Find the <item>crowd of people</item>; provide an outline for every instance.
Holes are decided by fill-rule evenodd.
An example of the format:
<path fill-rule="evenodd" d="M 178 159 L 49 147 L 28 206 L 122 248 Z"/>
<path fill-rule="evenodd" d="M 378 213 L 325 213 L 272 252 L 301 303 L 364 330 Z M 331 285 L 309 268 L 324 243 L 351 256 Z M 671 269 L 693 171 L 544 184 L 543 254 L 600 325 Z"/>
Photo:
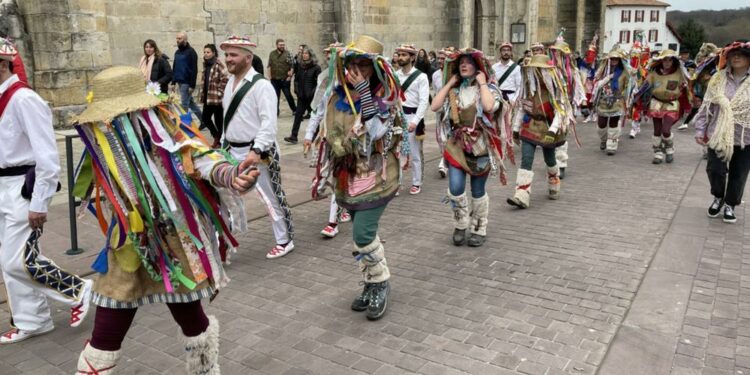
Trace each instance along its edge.
<path fill-rule="evenodd" d="M 59 166 L 49 106 L 26 84 L 15 45 L 0 38 L 0 133 L 11 145 L 0 151 L 0 262 L 12 312 L 13 328 L 0 337 L 0 345 L 13 343 L 54 330 L 47 298 L 71 305 L 71 326 L 80 325 L 92 304 L 96 306 L 94 329 L 77 362 L 79 374 L 112 374 L 121 352 L 121 345 L 140 306 L 164 302 L 179 326 L 187 356 L 186 374 L 219 374 L 219 321 L 202 310 L 201 299 L 214 298 L 229 280 L 224 266 L 240 245 L 234 236 L 248 228 L 241 195 L 254 188 L 268 212 L 276 243 L 265 255 L 271 260 L 293 252 L 294 225 L 281 181 L 277 120 L 282 92 L 294 116 L 291 134 L 283 140 L 296 145 L 303 120 L 310 118 L 302 139 L 304 153 L 313 152 L 312 197 L 321 198 L 331 189 L 329 217 L 322 236 L 336 237 L 339 223 L 352 221 L 353 250 L 364 286 L 351 303 L 351 310 L 364 312 L 368 320 L 380 320 L 388 310 L 391 273 L 378 223 L 404 183 L 411 195 L 421 194 L 426 166 L 423 155 L 428 109 L 435 114 L 434 134 L 442 155 L 436 170 L 447 181 L 446 200 L 451 206 L 453 246 L 484 246 L 491 209 L 486 186 L 492 175 L 507 183 L 507 162 L 520 150 L 514 193 L 506 202 L 519 210 L 530 207 L 536 149 L 543 151 L 549 200 L 560 200 L 570 141 L 579 144 L 575 126 L 580 120 L 596 122 L 602 152 L 614 156 L 629 120 L 631 138 L 637 137 L 646 118 L 653 120 L 652 163 L 675 163 L 675 142 L 672 127 L 682 119 L 695 125 L 695 142 L 704 146 L 712 199 L 707 214 L 733 224 L 750 168 L 750 131 L 750 43 L 741 40 L 721 48 L 706 43 L 692 66 L 672 50 L 652 51 L 638 40 L 628 52 L 618 47 L 601 54 L 595 37 L 583 55 L 573 52 L 561 33 L 552 44 L 535 43 L 516 61 L 511 43 L 499 43 L 495 64 L 481 50 L 448 46 L 435 53 L 404 43 L 387 59 L 382 42 L 365 34 L 346 46 L 335 42 L 323 49 L 322 66 L 313 50 L 303 44 L 294 58 L 281 38 L 269 56 L 266 72 L 250 38 L 233 36 L 218 45 L 206 44 L 203 50 L 203 73 L 198 80 L 198 58 L 185 33 L 176 34 L 177 49 L 172 64 L 153 39 L 145 41 L 139 67 L 115 66 L 96 74 L 86 110 L 73 121 L 86 150 L 77 168 L 74 193 L 94 215 L 107 243 L 92 266 L 99 274 L 95 282 L 62 270 L 40 253 L 38 245 L 50 200 L 56 189 Z M 210 140 L 199 131 L 201 126 L 209 129 Z"/>

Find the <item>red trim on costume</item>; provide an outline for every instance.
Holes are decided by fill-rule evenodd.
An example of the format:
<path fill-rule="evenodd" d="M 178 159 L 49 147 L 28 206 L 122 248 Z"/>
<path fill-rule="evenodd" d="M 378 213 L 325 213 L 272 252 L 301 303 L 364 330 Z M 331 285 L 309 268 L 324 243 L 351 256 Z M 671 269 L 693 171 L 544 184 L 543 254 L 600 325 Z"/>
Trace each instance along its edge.
<path fill-rule="evenodd" d="M 0 97 L 0 116 L 1 118 L 13 95 L 19 90 L 23 88 L 30 88 L 24 81 L 19 81 L 12 84 Z"/>

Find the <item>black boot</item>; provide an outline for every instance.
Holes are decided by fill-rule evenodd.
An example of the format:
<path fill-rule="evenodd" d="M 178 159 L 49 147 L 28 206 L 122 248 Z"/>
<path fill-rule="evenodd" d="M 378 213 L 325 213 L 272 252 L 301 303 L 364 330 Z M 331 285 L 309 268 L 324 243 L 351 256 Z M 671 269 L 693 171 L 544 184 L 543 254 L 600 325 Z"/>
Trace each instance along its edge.
<path fill-rule="evenodd" d="M 565 175 L 565 172 L 566 168 L 564 167 L 560 167 L 559 170 L 559 176 L 557 176 L 561 179 L 564 179 Z"/>
<path fill-rule="evenodd" d="M 380 319 L 386 312 L 390 287 L 388 281 L 370 284 L 370 302 L 367 308 L 367 319 L 372 321 Z"/>
<path fill-rule="evenodd" d="M 364 285 L 362 293 L 354 299 L 351 305 L 351 309 L 359 312 L 367 310 L 368 306 L 369 306 L 371 297 L 370 296 L 371 289 L 373 284 L 368 283 L 364 283 Z"/>
<path fill-rule="evenodd" d="M 485 241 L 486 237 L 475 233 L 472 233 L 467 242 L 468 247 L 478 247 L 483 245 Z"/>
<path fill-rule="evenodd" d="M 452 239 L 455 246 L 459 246 L 463 245 L 466 239 L 466 230 L 456 229 L 454 229 L 453 235 Z"/>

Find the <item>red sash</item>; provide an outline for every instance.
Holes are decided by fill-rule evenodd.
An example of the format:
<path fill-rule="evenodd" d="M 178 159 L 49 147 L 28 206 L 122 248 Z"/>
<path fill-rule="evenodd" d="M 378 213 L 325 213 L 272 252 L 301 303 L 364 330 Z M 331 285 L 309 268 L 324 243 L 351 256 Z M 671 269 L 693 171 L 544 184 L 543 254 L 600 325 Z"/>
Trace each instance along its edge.
<path fill-rule="evenodd" d="M 27 84 L 21 81 L 17 81 L 10 86 L 0 97 L 0 116 L 1 118 L 6 108 L 14 93 L 20 89 L 25 88 L 30 88 Z"/>

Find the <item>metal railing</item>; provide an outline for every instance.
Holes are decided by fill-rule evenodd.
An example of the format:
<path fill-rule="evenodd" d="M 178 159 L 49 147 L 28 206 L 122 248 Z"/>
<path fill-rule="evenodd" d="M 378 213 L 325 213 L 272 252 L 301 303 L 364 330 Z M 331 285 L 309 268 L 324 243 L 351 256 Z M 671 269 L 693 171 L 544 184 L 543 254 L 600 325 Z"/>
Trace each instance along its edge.
<path fill-rule="evenodd" d="M 73 194 L 73 190 L 75 181 L 75 173 L 73 159 L 73 147 L 72 142 L 74 138 L 79 138 L 79 135 L 75 134 L 76 135 L 65 135 L 66 162 L 67 174 L 68 196 L 68 205 L 69 217 L 70 235 L 71 247 L 65 251 L 65 254 L 70 255 L 77 255 L 83 253 L 85 249 L 79 248 L 77 234 L 76 207 L 82 203 L 76 200 Z"/>

